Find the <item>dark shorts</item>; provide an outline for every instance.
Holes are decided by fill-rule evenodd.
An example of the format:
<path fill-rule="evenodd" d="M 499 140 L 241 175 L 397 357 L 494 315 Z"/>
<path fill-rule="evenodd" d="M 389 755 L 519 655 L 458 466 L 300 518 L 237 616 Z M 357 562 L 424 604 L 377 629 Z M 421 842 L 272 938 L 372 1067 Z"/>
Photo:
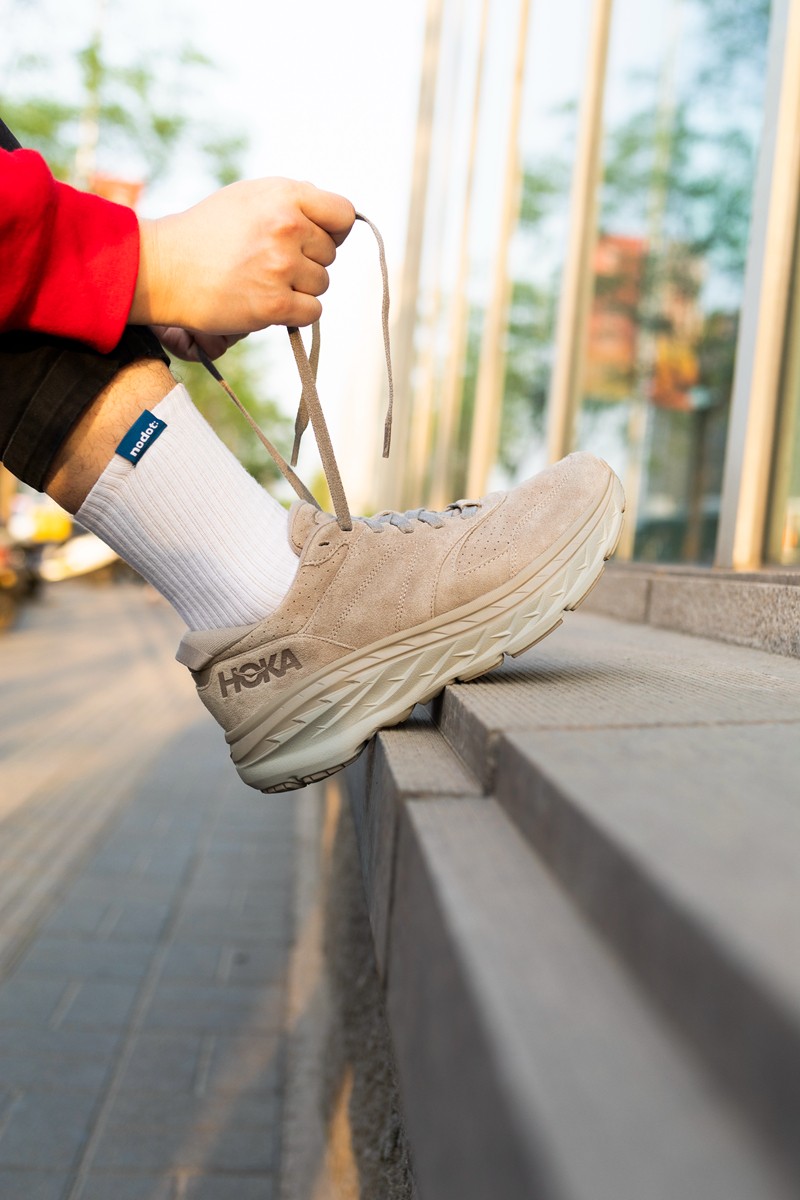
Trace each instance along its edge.
<path fill-rule="evenodd" d="M 141 359 L 160 359 L 169 364 L 168 357 L 153 333 L 148 328 L 128 326 L 116 347 L 109 354 L 101 354 L 84 344 L 47 335 L 18 332 L 0 333 L 0 460 L 17 477 L 38 490 L 42 490 L 55 455 L 83 412 L 124 366 Z M 0 120 L 0 147 L 7 150 L 20 149 L 20 143 Z"/>

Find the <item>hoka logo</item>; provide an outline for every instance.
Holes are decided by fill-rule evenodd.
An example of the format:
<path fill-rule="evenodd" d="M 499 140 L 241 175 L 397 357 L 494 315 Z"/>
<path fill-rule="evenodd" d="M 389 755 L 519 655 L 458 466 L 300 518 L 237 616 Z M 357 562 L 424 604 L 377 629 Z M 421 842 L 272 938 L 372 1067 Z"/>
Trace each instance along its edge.
<path fill-rule="evenodd" d="M 227 698 L 231 687 L 236 695 L 243 688 L 252 688 L 269 681 L 271 677 L 282 678 L 288 669 L 301 669 L 301 663 L 291 650 L 285 648 L 280 655 L 274 654 L 267 660 L 263 657 L 256 662 L 250 662 L 233 669 L 227 678 L 224 672 L 219 672 L 218 676 L 222 697 Z"/>

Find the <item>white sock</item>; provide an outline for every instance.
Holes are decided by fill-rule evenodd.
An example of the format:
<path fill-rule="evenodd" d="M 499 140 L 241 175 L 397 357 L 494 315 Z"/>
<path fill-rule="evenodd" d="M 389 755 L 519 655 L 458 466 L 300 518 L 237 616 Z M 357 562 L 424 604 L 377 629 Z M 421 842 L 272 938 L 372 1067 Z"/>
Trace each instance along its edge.
<path fill-rule="evenodd" d="M 288 513 L 254 480 L 216 435 L 193 404 L 184 386 L 179 383 L 152 411 L 134 424 L 75 516 L 79 523 L 102 539 L 167 598 L 192 630 L 246 625 L 265 617 L 279 605 L 296 575 L 298 559 L 288 543 Z"/>

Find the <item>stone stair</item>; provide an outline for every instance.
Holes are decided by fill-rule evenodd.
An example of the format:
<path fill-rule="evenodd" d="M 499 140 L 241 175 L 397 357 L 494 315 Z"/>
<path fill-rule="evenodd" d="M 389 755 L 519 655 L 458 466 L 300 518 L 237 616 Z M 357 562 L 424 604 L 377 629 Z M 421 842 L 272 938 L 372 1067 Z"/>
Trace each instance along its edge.
<path fill-rule="evenodd" d="M 533 651 L 478 681 L 453 687 L 403 727 L 382 733 L 347 773 L 378 966 L 384 987 L 421 1200 L 771 1200 L 800 1193 L 800 660 L 581 613 Z"/>

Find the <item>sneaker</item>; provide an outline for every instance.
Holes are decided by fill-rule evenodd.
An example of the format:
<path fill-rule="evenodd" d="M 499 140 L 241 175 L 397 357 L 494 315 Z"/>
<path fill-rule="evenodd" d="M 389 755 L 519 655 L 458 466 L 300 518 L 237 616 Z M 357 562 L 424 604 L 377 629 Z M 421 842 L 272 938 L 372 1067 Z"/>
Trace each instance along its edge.
<path fill-rule="evenodd" d="M 297 331 L 290 331 L 303 383 L 303 403 L 317 437 L 338 515 L 323 513 L 308 494 L 293 506 L 289 523 L 290 544 L 300 560 L 295 580 L 278 610 L 250 627 L 187 632 L 176 657 L 192 671 L 201 700 L 224 729 L 233 761 L 244 782 L 267 793 L 290 790 L 327 777 L 353 760 L 378 730 L 405 720 L 417 703 L 427 703 L 451 682 L 471 680 L 497 667 L 505 656 L 521 654 L 561 624 L 563 613 L 576 608 L 599 578 L 620 537 L 624 500 L 621 485 L 607 464 L 587 453 L 574 454 L 513 490 L 451 504 L 443 511 L 384 512 L 372 518 L 351 519 L 321 413 L 312 372 Z"/>

